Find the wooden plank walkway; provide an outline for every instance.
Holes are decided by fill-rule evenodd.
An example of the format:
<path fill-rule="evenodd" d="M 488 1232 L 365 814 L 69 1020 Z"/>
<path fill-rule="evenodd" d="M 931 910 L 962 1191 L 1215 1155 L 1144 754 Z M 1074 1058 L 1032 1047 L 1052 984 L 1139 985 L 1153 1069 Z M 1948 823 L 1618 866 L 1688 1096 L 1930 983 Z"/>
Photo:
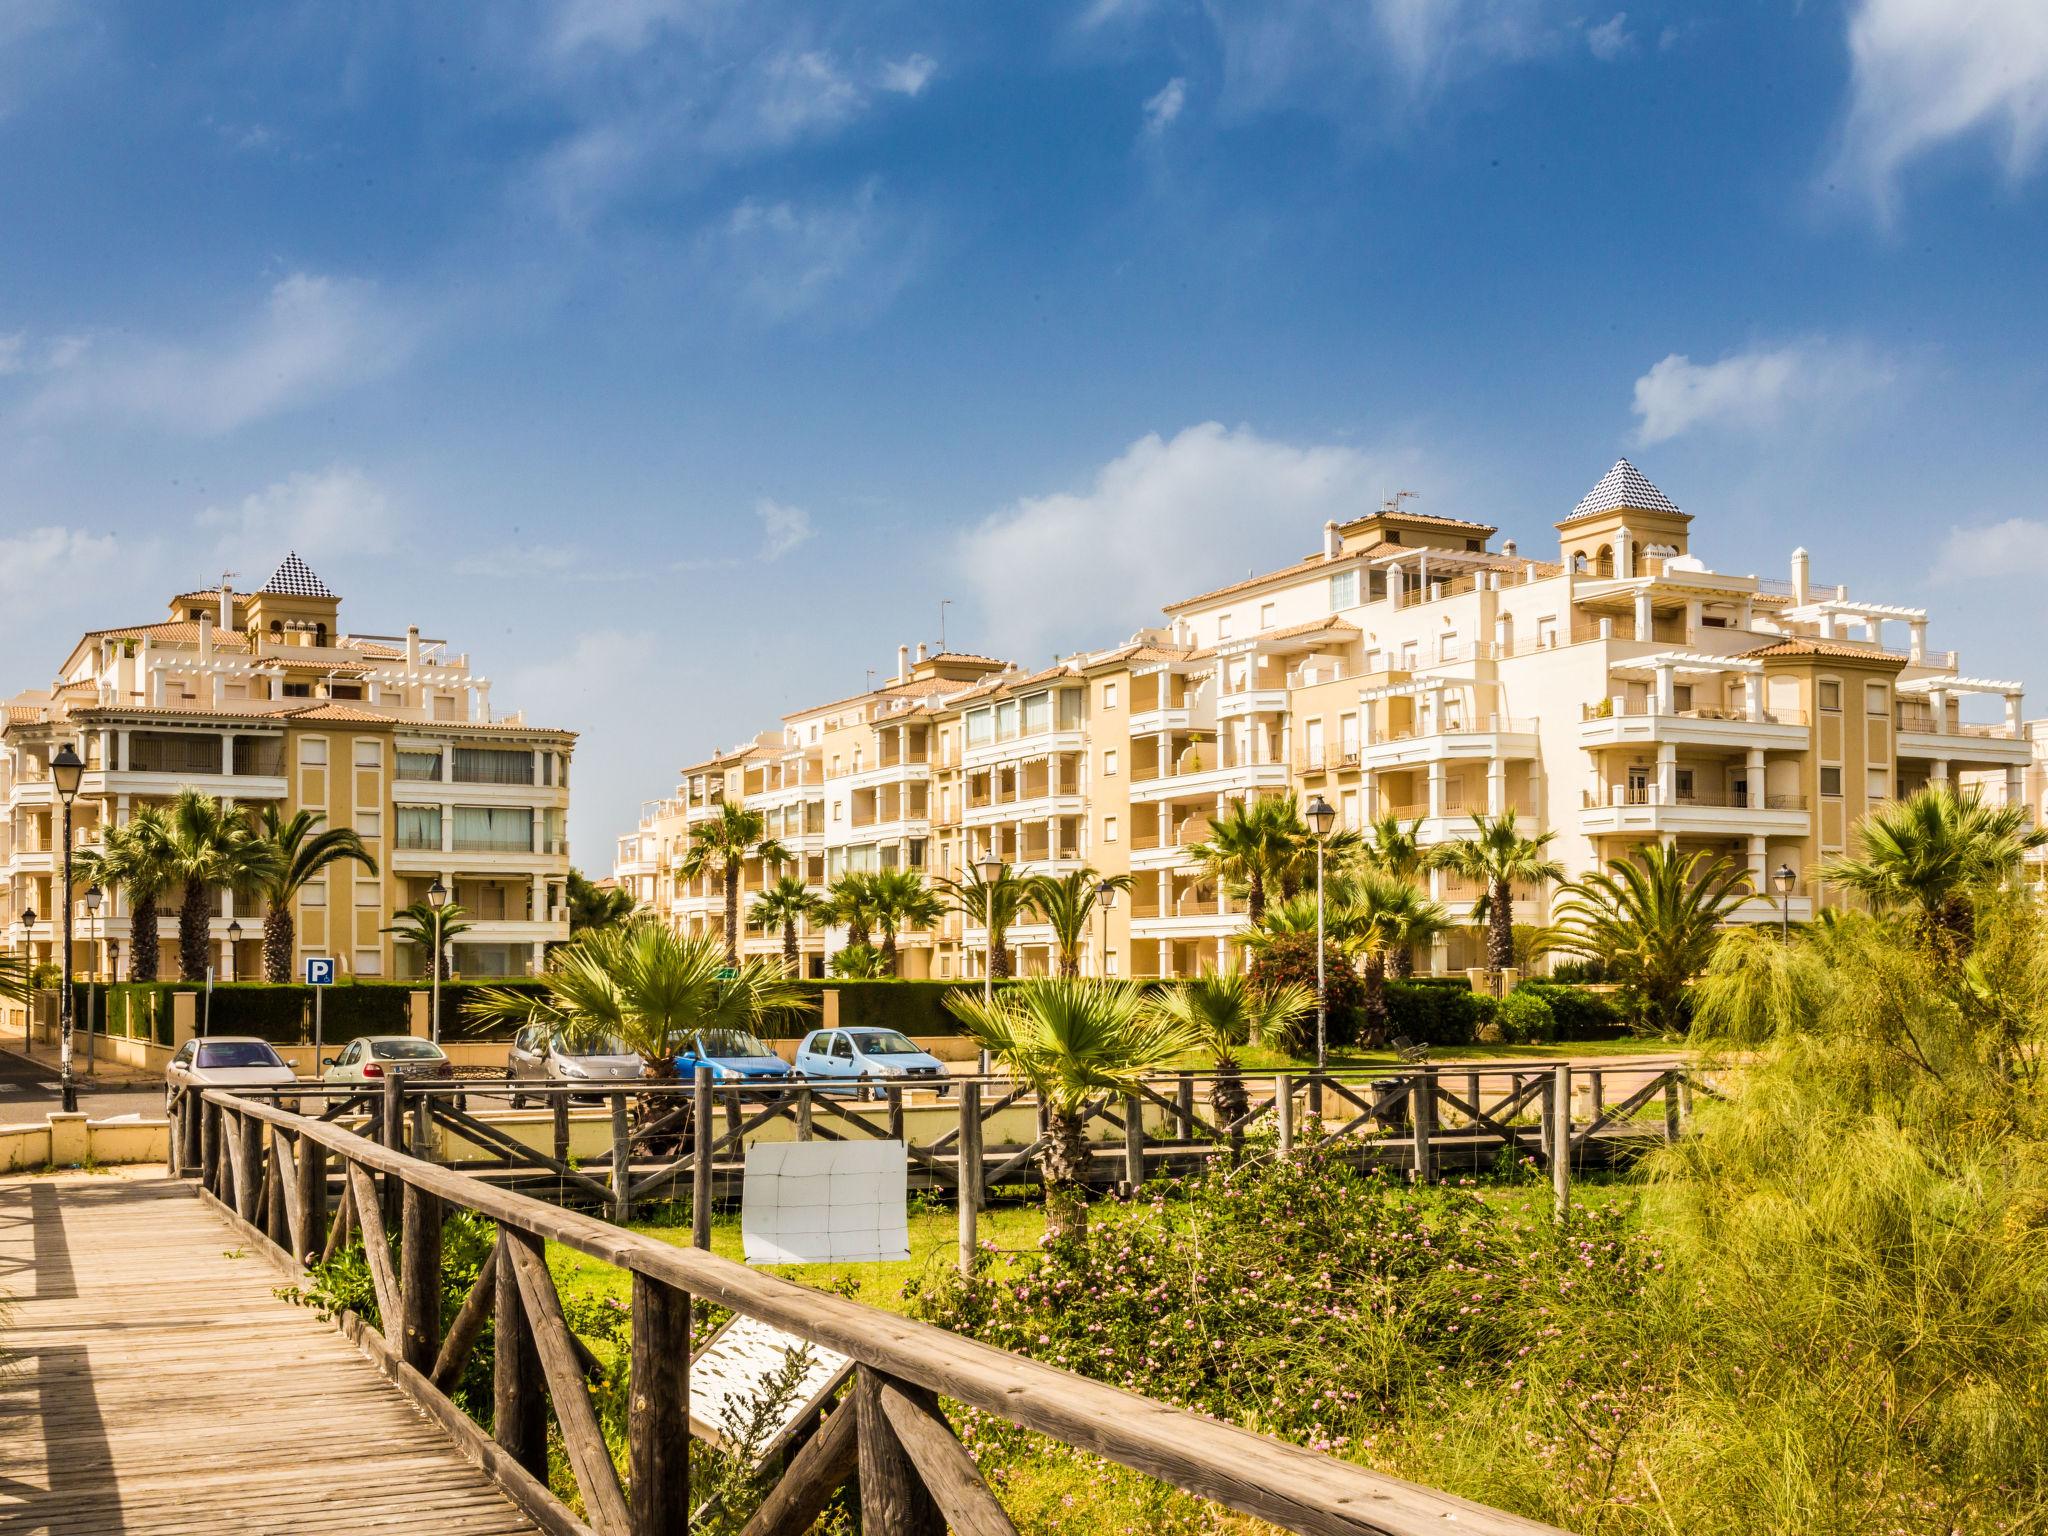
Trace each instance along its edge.
<path fill-rule="evenodd" d="M 451 1536 L 498 1536 L 537 1528 L 329 1323 L 273 1294 L 281 1278 L 184 1185 L 174 1180 L 81 1175 L 0 1181 L 0 1532 L 105 1533 L 433 1531 Z"/>

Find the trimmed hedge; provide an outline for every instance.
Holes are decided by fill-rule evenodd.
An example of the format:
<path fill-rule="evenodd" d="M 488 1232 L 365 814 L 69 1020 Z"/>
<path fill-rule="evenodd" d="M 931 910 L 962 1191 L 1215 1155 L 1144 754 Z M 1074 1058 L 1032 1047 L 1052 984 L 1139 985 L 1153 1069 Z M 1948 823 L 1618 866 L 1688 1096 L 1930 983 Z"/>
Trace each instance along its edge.
<path fill-rule="evenodd" d="M 1548 1003 L 1556 1023 L 1556 1039 L 1566 1041 L 1593 1041 L 1625 1038 L 1632 1033 L 1626 1011 L 1611 994 L 1593 991 L 1581 986 L 1551 982 L 1527 982 L 1520 990 L 1528 990 Z"/>

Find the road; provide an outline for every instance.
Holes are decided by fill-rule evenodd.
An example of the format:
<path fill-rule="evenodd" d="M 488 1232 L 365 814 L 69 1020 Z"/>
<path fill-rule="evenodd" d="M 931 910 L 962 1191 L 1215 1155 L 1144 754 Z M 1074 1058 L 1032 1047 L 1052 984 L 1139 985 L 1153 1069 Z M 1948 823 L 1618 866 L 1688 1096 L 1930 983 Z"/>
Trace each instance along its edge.
<path fill-rule="evenodd" d="M 47 1114 L 61 1109 L 54 1050 L 43 1046 L 32 1057 L 24 1057 L 17 1048 L 0 1049 L 0 1123 L 38 1122 Z M 103 1067 L 105 1078 L 79 1075 L 79 1108 L 94 1120 L 132 1114 L 153 1118 L 163 1114 L 163 1085 L 125 1069 Z"/>

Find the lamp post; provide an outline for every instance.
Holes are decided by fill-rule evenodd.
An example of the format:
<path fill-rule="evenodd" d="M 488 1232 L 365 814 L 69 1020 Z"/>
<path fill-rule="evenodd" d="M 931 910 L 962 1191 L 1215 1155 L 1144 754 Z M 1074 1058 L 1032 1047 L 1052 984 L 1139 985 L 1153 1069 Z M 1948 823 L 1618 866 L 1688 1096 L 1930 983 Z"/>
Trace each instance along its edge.
<path fill-rule="evenodd" d="M 22 1001 L 24 1012 L 24 1053 L 33 1056 L 33 979 L 35 967 L 33 960 L 32 932 L 38 916 L 32 907 L 26 907 L 19 918 L 22 953 Z"/>
<path fill-rule="evenodd" d="M 99 914 L 103 899 L 103 891 L 96 882 L 88 888 L 84 895 L 90 929 L 88 938 L 91 961 L 89 965 L 89 986 L 95 985 L 98 973 Z M 96 1076 L 96 1053 L 94 1046 L 96 1015 L 96 991 L 88 991 L 86 1037 L 87 1075 Z"/>
<path fill-rule="evenodd" d="M 1113 882 L 1106 880 L 1099 883 L 1095 892 L 1098 905 L 1102 911 L 1101 941 L 1098 959 L 1098 973 L 1106 979 L 1108 975 L 1108 944 L 1109 914 L 1115 903 L 1116 887 Z"/>
<path fill-rule="evenodd" d="M 983 1000 L 986 1008 L 992 1005 L 993 964 L 995 949 L 995 937 L 993 923 L 993 897 L 989 888 L 1003 875 L 1005 863 L 997 854 L 992 837 L 983 855 L 974 866 L 983 886 L 985 950 Z M 986 1078 L 990 1069 L 990 1054 L 984 1046 L 978 1053 L 978 1073 Z"/>
<path fill-rule="evenodd" d="M 439 1039 L 440 1016 L 438 1003 L 442 964 L 442 952 L 443 912 L 449 897 L 448 888 L 438 876 L 429 887 L 427 898 L 434 920 L 434 943 L 430 973 L 430 1038 L 437 1046 Z"/>
<path fill-rule="evenodd" d="M 72 824 L 73 806 L 82 778 L 85 765 L 70 742 L 64 743 L 50 761 L 50 773 L 63 810 L 62 896 L 63 910 L 62 939 L 62 961 L 60 969 L 60 1018 L 61 1022 L 60 1075 L 62 1110 L 69 1115 L 78 1109 L 73 1063 L 73 991 L 71 982 L 73 926 L 72 875 Z"/>
<path fill-rule="evenodd" d="M 227 945 L 226 958 L 228 962 L 226 979 L 231 982 L 239 980 L 239 968 L 238 947 L 243 931 L 237 919 L 231 918 L 227 931 Z"/>
<path fill-rule="evenodd" d="M 1325 972 L 1324 919 L 1324 883 L 1326 842 L 1335 824 L 1336 812 L 1319 793 L 1310 802 L 1305 813 L 1316 842 L 1316 990 L 1317 994 L 1316 1067 L 1319 1078 L 1327 1070 L 1327 980 Z M 1321 1085 L 1318 1080 L 1315 1093 L 1319 1102 Z"/>
<path fill-rule="evenodd" d="M 1781 865 L 1772 878 L 1781 897 L 1781 942 L 1789 943 L 1789 899 L 1797 879 L 1796 874 L 1789 865 Z"/>

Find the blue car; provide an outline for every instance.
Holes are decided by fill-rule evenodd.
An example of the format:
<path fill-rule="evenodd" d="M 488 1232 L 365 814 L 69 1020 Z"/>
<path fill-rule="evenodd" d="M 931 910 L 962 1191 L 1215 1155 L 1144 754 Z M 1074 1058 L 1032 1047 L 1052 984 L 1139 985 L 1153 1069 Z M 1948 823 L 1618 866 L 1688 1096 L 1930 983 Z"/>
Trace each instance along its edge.
<path fill-rule="evenodd" d="M 676 1058 L 677 1072 L 685 1079 L 693 1079 L 698 1065 L 710 1066 L 714 1079 L 729 1082 L 786 1079 L 792 1075 L 792 1068 L 751 1032 L 739 1029 L 722 1028 L 700 1031 Z"/>
<path fill-rule="evenodd" d="M 944 1064 L 897 1031 L 877 1027 L 812 1031 L 803 1038 L 796 1053 L 797 1071 L 808 1080 L 840 1079 L 857 1095 L 879 1085 L 932 1086 L 943 1089 L 949 1078 Z"/>

